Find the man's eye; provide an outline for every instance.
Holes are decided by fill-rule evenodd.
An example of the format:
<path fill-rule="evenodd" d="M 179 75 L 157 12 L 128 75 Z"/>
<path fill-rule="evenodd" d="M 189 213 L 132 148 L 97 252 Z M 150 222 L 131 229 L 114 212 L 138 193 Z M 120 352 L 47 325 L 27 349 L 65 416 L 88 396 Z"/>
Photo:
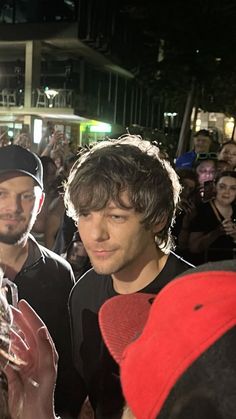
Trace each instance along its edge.
<path fill-rule="evenodd" d="M 84 213 L 86 212 L 82 213 L 79 213 L 78 217 L 81 218 L 87 218 L 89 215 L 89 213 Z"/>
<path fill-rule="evenodd" d="M 113 220 L 117 221 L 121 221 L 125 220 L 125 216 L 124 215 L 112 214 L 110 216 Z"/>
<path fill-rule="evenodd" d="M 24 200 L 31 200 L 35 199 L 35 195 L 31 193 L 26 193 L 28 194 L 22 194 L 21 198 Z"/>

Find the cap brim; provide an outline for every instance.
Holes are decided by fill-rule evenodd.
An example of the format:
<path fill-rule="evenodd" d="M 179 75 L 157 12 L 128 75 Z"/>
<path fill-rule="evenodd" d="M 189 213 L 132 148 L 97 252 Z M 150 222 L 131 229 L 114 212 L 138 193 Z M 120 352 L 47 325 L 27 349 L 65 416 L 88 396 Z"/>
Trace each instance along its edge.
<path fill-rule="evenodd" d="M 1 170 L 0 168 L 0 176 L 6 174 L 14 173 L 18 173 L 31 177 L 37 184 L 42 190 L 43 188 L 43 186 L 38 179 L 34 175 L 29 172 L 19 169 L 5 169 Z"/>
<path fill-rule="evenodd" d="M 139 337 L 142 332 L 147 320 L 152 303 L 156 296 L 155 294 L 135 293 L 136 294 L 119 295 L 107 300 L 99 310 L 99 324 L 103 339 L 108 348 L 110 353 L 118 364 L 120 363 L 125 348 Z"/>

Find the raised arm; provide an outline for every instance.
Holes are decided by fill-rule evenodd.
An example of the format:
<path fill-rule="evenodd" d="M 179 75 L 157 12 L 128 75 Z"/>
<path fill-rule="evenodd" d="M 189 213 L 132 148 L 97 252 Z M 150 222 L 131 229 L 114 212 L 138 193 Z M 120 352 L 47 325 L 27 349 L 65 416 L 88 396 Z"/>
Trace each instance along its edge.
<path fill-rule="evenodd" d="M 22 300 L 18 304 L 18 309 L 12 308 L 14 320 L 15 330 L 13 330 L 11 335 L 12 343 L 11 351 L 16 357 L 22 361 L 17 368 L 9 364 L 6 370 L 9 388 L 9 398 L 10 410 L 13 418 L 28 419 L 35 417 L 38 419 L 56 419 L 56 415 L 54 411 L 54 389 L 56 380 L 58 355 L 51 337 L 44 323 L 26 301 Z"/>

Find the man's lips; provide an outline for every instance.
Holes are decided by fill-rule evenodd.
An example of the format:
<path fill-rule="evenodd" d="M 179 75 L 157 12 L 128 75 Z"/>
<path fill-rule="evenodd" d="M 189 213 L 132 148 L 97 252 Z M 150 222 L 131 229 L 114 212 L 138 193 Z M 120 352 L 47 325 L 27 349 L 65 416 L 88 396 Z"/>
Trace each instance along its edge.
<path fill-rule="evenodd" d="M 105 256 L 110 254 L 114 252 L 116 250 L 112 249 L 114 250 L 108 249 L 110 250 L 106 249 L 95 249 L 91 250 L 92 253 L 93 254 L 97 256 Z"/>
<path fill-rule="evenodd" d="M 17 223 L 24 220 L 24 218 L 22 217 L 17 217 L 7 216 L 1 215 L 0 217 L 0 221 L 4 221 L 9 222 Z"/>

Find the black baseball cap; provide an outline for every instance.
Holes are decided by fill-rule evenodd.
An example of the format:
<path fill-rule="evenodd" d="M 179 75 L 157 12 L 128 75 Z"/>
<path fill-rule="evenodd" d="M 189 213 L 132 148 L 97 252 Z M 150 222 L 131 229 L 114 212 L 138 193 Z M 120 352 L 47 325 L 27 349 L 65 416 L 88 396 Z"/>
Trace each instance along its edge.
<path fill-rule="evenodd" d="M 43 190 L 43 169 L 41 161 L 39 157 L 34 153 L 20 146 L 16 145 L 10 145 L 8 146 L 0 148 L 0 175 L 5 173 L 12 172 L 19 172 L 27 175 L 33 178 Z"/>

